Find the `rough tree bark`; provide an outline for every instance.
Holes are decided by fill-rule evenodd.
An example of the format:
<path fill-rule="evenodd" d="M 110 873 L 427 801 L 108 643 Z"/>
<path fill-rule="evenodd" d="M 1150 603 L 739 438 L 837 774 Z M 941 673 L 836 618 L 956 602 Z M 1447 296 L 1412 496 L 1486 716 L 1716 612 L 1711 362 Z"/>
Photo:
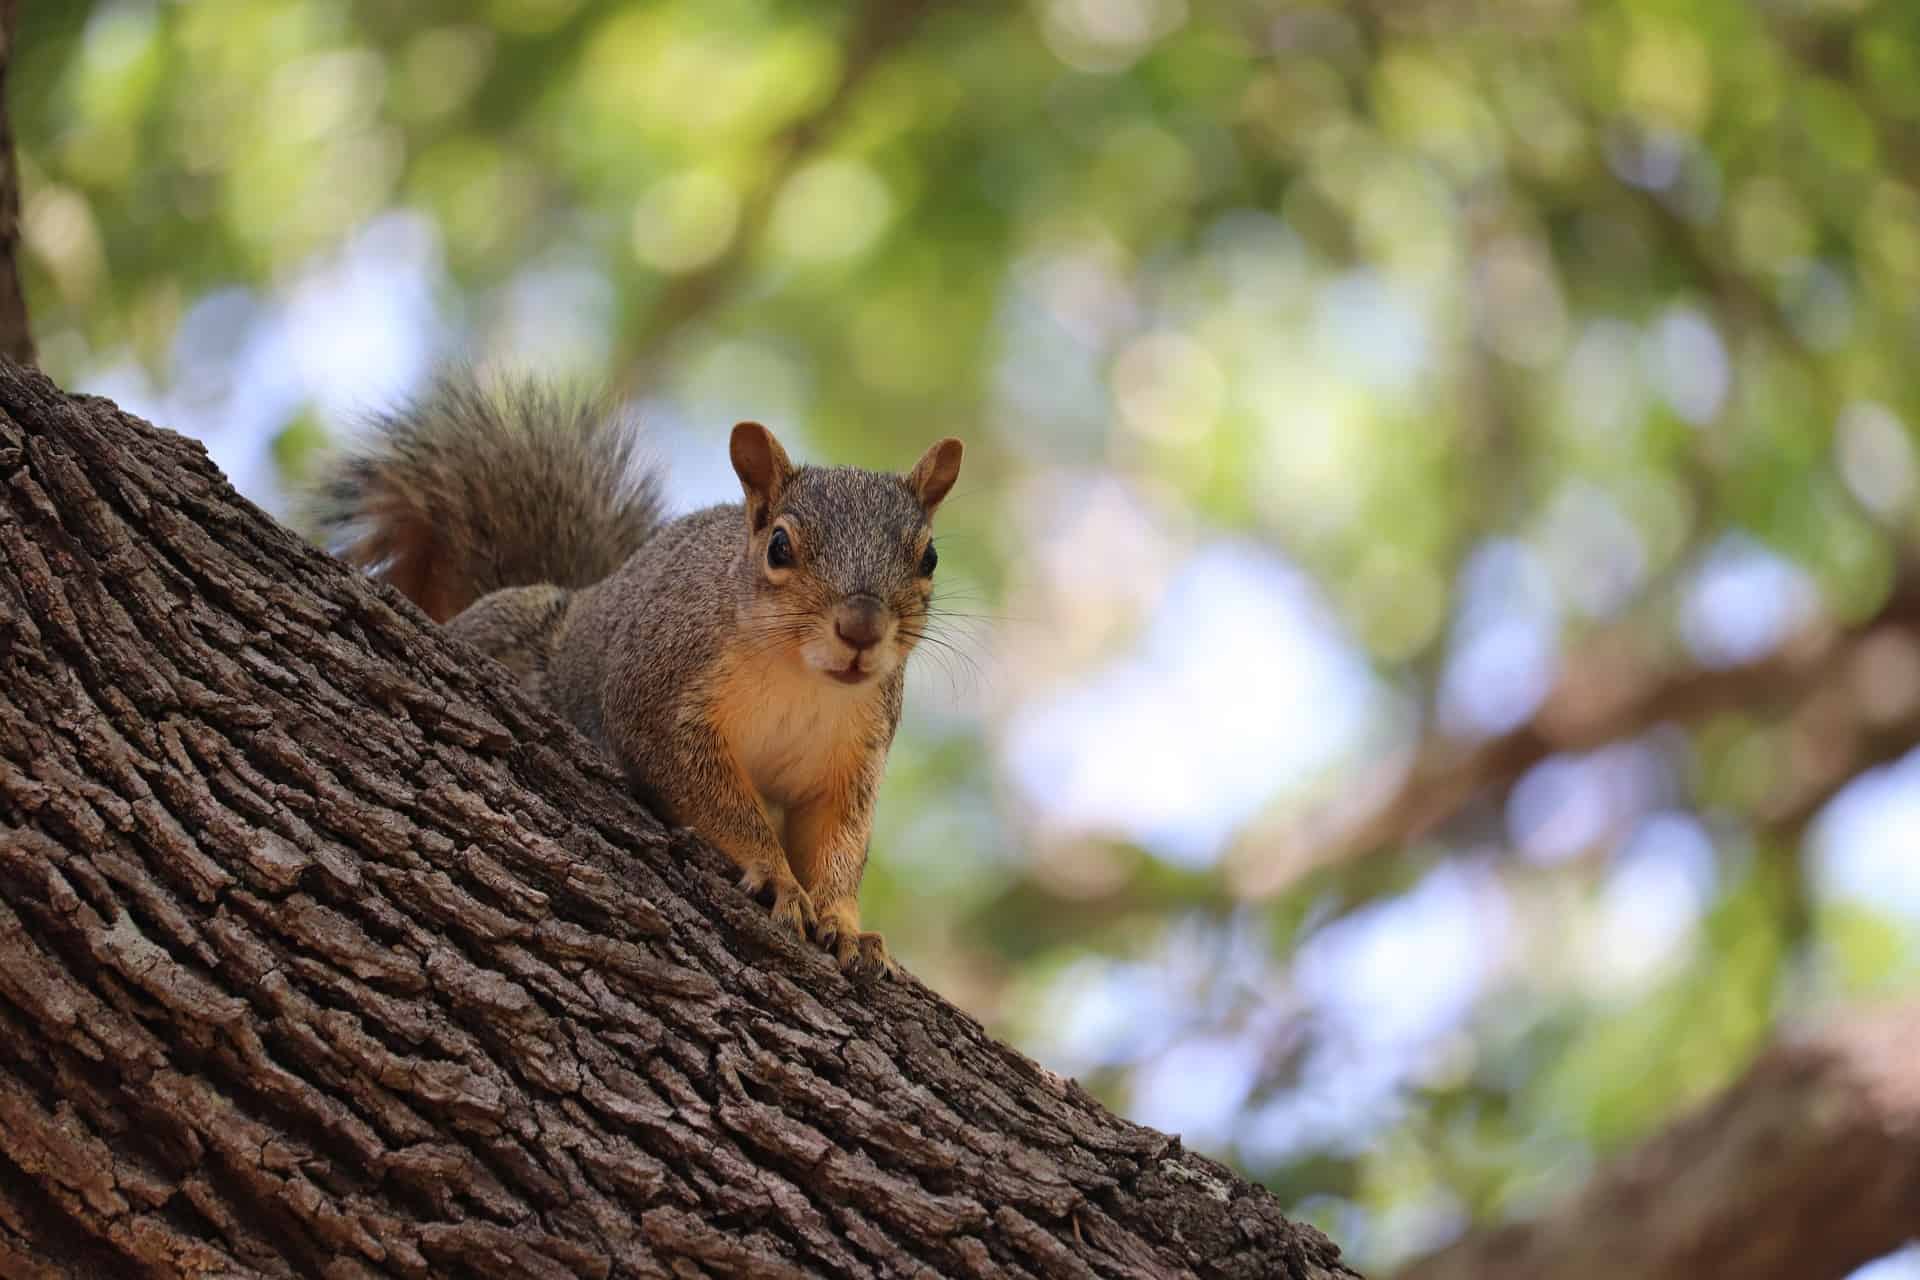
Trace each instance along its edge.
<path fill-rule="evenodd" d="M 1900 1247 L 1920 1230 L 1920 1007 L 1847 1020 L 1779 1043 L 1763 1053 L 1730 1089 L 1599 1172 L 1572 1199 L 1541 1218 L 1473 1234 L 1401 1272 L 1399 1280 L 1839 1280 L 1863 1264 Z"/>
<path fill-rule="evenodd" d="M 233 493 L 199 447 L 0 360 L 0 1276 L 944 1276 L 1351 1277 L 1324 1236 L 1285 1220 L 1272 1197 L 1167 1137 L 1121 1120 L 911 980 L 857 984 L 770 926 L 714 851 L 653 821 L 575 734 L 399 600 L 304 545 Z"/>

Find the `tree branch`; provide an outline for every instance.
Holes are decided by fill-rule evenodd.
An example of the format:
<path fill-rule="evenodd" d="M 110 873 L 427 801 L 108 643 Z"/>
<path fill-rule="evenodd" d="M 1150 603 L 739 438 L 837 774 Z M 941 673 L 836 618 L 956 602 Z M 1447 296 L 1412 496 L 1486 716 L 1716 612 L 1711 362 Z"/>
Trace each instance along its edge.
<path fill-rule="evenodd" d="M 1765 1051 L 1729 1090 L 1602 1170 L 1571 1200 L 1534 1221 L 1482 1230 L 1403 1270 L 1398 1280 L 1700 1280 L 1711 1276 L 1753 1280 L 1835 1280 L 1912 1238 L 1920 1211 L 1920 1007 L 1869 1015 L 1784 1041 Z"/>

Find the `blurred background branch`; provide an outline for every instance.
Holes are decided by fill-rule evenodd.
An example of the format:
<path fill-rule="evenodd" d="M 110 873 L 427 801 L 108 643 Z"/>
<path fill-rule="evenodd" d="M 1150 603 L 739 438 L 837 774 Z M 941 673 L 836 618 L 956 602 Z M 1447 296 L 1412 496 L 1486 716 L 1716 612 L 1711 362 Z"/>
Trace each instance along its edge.
<path fill-rule="evenodd" d="M 671 356 L 671 338 L 687 329 L 704 312 L 724 302 L 728 291 L 736 285 L 762 234 L 776 197 L 806 160 L 825 144 L 872 72 L 918 31 L 929 12 L 940 7 L 938 0 L 871 0 L 857 7 L 853 28 L 844 43 L 838 79 L 823 103 L 770 141 L 751 189 L 741 198 L 737 226 L 728 248 L 706 265 L 676 277 L 664 293 L 648 305 L 630 340 L 631 351 L 614 391 L 623 399 L 642 393 L 656 380 L 659 363 Z"/>
<path fill-rule="evenodd" d="M 1845 1019 L 1768 1047 L 1729 1089 L 1652 1139 L 1597 1170 L 1577 1196 L 1538 1218 L 1477 1232 L 1397 1273 L 1400 1280 L 1530 1280 L 1609 1275 L 1665 1280 L 1734 1275 L 1744 1280 L 1839 1280 L 1853 1269 L 1908 1242 L 1920 1217 L 1920 1083 L 1913 1066 L 1913 1047 L 1920 1042 L 1920 1010 L 1905 1008 Z"/>
<path fill-rule="evenodd" d="M 1503 803 L 1505 793 L 1530 770 L 1558 754 L 1590 752 L 1666 725 L 1688 726 L 1728 712 L 1773 713 L 1786 728 L 1777 768 L 1755 814 L 1761 828 L 1795 836 L 1844 782 L 1920 742 L 1920 575 L 1908 570 L 1875 615 L 1853 626 L 1814 624 L 1756 661 L 1717 669 L 1673 665 L 1671 652 L 1649 653 L 1643 628 L 1625 628 L 1589 641 L 1568 659 L 1564 673 L 1527 723 L 1493 737 L 1472 741 L 1432 740 L 1420 747 L 1399 781 L 1372 812 L 1351 823 L 1343 814 L 1292 823 L 1281 847 L 1263 853 L 1262 862 L 1277 878 L 1258 890 L 1276 892 L 1331 862 L 1393 850 L 1435 834 L 1477 802 Z M 1348 829 L 1318 836 L 1315 828 L 1345 821 Z"/>

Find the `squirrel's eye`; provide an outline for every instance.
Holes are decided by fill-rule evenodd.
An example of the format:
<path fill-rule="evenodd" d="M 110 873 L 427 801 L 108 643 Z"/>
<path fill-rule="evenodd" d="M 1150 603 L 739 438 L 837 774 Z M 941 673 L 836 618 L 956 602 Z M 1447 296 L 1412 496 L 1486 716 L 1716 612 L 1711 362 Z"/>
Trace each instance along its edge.
<path fill-rule="evenodd" d="M 785 528 L 776 528 L 770 537 L 767 554 L 767 562 L 769 566 L 776 569 L 790 567 L 793 562 L 793 552 L 789 536 Z"/>
<path fill-rule="evenodd" d="M 919 564 L 919 574 L 923 577 L 930 577 L 934 572 L 938 562 L 938 555 L 934 546 L 929 544 Z"/>

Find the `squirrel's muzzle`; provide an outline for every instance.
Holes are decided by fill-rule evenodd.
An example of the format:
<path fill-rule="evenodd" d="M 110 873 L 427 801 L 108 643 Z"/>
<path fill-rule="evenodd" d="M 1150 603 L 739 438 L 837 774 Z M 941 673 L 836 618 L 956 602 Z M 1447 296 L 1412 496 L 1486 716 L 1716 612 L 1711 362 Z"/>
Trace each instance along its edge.
<path fill-rule="evenodd" d="M 879 643 L 885 636 L 891 612 L 877 597 L 862 594 L 850 597 L 837 606 L 834 617 L 834 630 L 839 639 L 856 650 L 865 650 Z"/>

